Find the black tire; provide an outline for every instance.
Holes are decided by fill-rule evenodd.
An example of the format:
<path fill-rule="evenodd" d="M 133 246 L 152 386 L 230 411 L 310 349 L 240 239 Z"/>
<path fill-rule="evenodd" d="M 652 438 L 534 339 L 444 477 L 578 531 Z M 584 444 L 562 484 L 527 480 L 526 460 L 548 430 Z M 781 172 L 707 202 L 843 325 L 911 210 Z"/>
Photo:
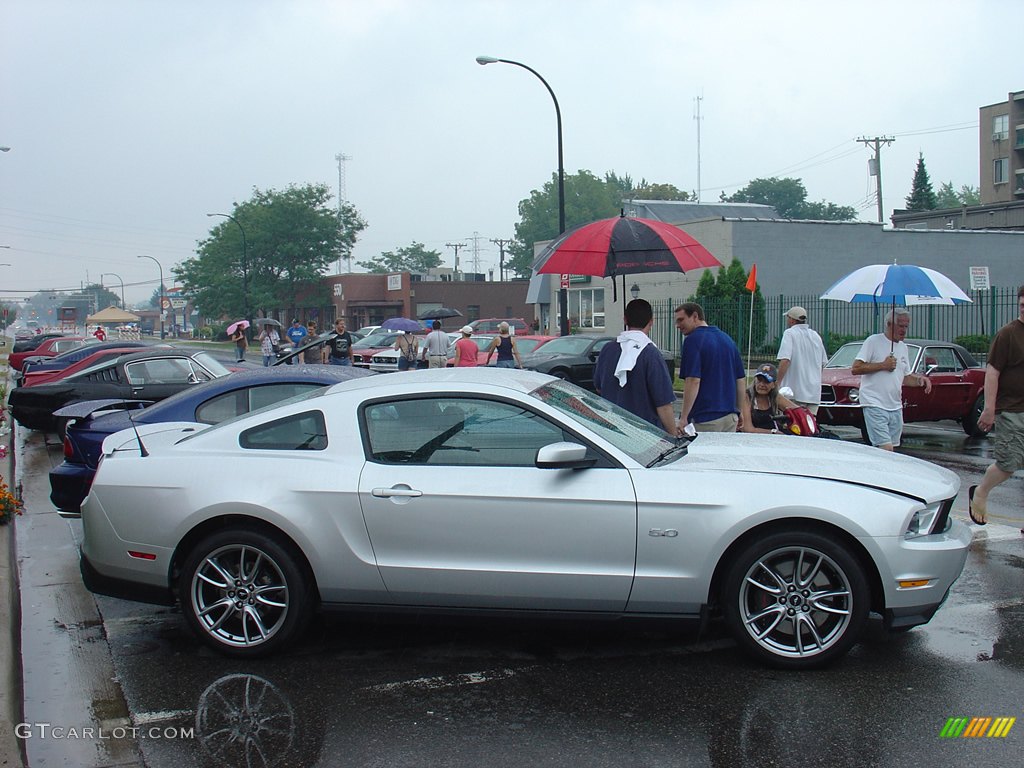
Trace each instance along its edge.
<path fill-rule="evenodd" d="M 304 630 L 312 611 L 311 581 L 297 554 L 271 536 L 249 529 L 239 528 L 220 531 L 200 541 L 184 560 L 178 586 L 178 595 L 186 621 L 202 642 L 226 655 L 249 658 L 270 654 L 293 640 Z"/>
<path fill-rule="evenodd" d="M 871 445 L 870 437 L 865 424 L 862 420 L 859 425 L 862 441 L 867 445 Z"/>
<path fill-rule="evenodd" d="M 786 531 L 773 534 L 750 545 L 738 555 L 729 568 L 722 592 L 722 603 L 726 622 L 740 647 L 758 661 L 778 668 L 809 669 L 824 666 L 844 656 L 860 637 L 864 629 L 869 611 L 869 588 L 861 565 L 843 546 L 817 533 Z"/>
<path fill-rule="evenodd" d="M 982 392 L 976 399 L 970 411 L 962 418 L 961 423 L 964 432 L 970 437 L 985 437 L 988 433 L 978 427 L 978 422 L 981 414 L 984 409 L 984 395 Z"/>
<path fill-rule="evenodd" d="M 557 368 L 549 372 L 549 375 L 553 376 L 559 379 L 564 380 L 571 381 L 569 371 L 561 368 Z"/>

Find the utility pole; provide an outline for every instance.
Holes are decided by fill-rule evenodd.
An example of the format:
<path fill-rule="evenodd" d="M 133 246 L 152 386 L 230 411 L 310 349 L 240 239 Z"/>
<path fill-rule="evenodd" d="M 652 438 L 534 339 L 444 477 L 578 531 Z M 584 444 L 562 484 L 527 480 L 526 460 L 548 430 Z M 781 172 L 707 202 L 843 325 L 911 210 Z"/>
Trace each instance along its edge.
<path fill-rule="evenodd" d="M 881 136 L 872 138 L 862 137 L 855 141 L 862 143 L 869 148 L 873 147 L 874 157 L 869 159 L 869 174 L 876 177 L 877 216 L 879 223 L 884 223 L 883 210 L 882 185 L 880 154 L 880 150 L 883 143 L 888 146 L 894 142 L 894 137 Z"/>
<path fill-rule="evenodd" d="M 347 200 L 345 162 L 353 158 L 340 152 L 335 155 L 338 166 L 338 201 L 339 219 Z M 348 253 L 348 272 L 351 272 L 351 252 Z M 338 268 L 338 274 L 341 274 L 341 256 L 339 253 Z"/>
<path fill-rule="evenodd" d="M 505 278 L 504 259 L 505 247 L 514 241 L 510 239 L 491 239 L 490 242 L 497 245 L 499 248 L 499 281 L 504 282 Z"/>
<path fill-rule="evenodd" d="M 701 195 L 701 122 L 703 119 L 700 112 L 702 96 L 697 96 L 695 99 L 695 112 L 694 119 L 697 124 L 697 169 L 696 202 L 700 203 Z"/>
<path fill-rule="evenodd" d="M 454 249 L 454 262 L 453 279 L 457 279 L 459 272 L 459 262 L 458 253 L 461 248 L 467 247 L 465 243 L 446 243 L 446 247 Z"/>

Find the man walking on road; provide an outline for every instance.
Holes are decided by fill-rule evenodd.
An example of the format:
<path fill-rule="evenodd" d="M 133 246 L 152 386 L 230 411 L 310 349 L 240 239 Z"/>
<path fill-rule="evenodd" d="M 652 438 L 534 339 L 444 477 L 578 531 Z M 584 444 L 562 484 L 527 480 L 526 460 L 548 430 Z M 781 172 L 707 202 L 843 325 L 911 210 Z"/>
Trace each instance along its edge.
<path fill-rule="evenodd" d="M 851 368 L 852 374 L 861 376 L 859 391 L 863 417 L 870 442 L 874 446 L 890 451 L 899 446 L 903 427 L 902 386 L 923 386 L 926 394 L 931 392 L 931 382 L 927 376 L 911 373 L 907 346 L 904 341 L 910 324 L 910 316 L 906 309 L 898 308 L 887 313 L 885 332 L 867 337 Z"/>
<path fill-rule="evenodd" d="M 803 307 L 793 306 L 785 314 L 787 328 L 783 333 L 778 354 L 778 383 L 780 387 L 787 386 L 793 391 L 792 401 L 806 408 L 816 416 L 819 408 L 821 395 L 821 372 L 828 358 L 821 337 L 807 323 L 807 311 Z"/>
<path fill-rule="evenodd" d="M 441 331 L 441 322 L 435 319 L 432 324 L 432 331 L 426 336 L 424 344 L 429 368 L 444 368 L 447 364 L 447 354 L 450 342 L 447 334 Z"/>
<path fill-rule="evenodd" d="M 987 431 L 995 428 L 993 453 L 995 460 L 988 468 L 979 485 L 969 487 L 969 516 L 978 525 L 987 525 L 987 496 L 993 488 L 1010 478 L 1014 472 L 1024 468 L 1024 284 L 1017 290 L 1019 316 L 1001 329 L 993 339 L 989 352 L 984 383 L 984 409 L 978 421 L 980 427 Z"/>
<path fill-rule="evenodd" d="M 594 383 L 598 394 L 643 419 L 662 428 L 672 436 L 679 435 L 673 407 L 675 399 L 671 378 L 660 352 L 648 335 L 653 322 L 653 311 L 650 303 L 642 299 L 634 299 L 627 304 L 624 315 L 627 330 L 618 335 L 616 344 L 606 344 L 600 352 L 595 368 Z"/>
<path fill-rule="evenodd" d="M 675 309 L 676 327 L 686 336 L 681 353 L 680 378 L 684 380 L 684 395 L 679 425 L 682 429 L 691 421 L 698 432 L 735 432 L 738 424 L 739 405 L 745 396 L 746 374 L 739 351 L 734 341 L 720 329 L 707 323 L 701 306 L 693 302 L 686 302 Z"/>

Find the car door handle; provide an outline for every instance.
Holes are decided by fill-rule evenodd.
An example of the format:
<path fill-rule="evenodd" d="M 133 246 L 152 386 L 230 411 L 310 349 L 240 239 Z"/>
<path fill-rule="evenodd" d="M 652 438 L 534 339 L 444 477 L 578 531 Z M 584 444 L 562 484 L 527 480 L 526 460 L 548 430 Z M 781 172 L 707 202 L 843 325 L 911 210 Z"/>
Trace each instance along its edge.
<path fill-rule="evenodd" d="M 373 488 L 371 491 L 372 496 L 380 498 L 401 497 L 418 497 L 422 496 L 422 491 L 414 490 L 407 486 L 403 487 L 382 488 L 384 487 Z"/>

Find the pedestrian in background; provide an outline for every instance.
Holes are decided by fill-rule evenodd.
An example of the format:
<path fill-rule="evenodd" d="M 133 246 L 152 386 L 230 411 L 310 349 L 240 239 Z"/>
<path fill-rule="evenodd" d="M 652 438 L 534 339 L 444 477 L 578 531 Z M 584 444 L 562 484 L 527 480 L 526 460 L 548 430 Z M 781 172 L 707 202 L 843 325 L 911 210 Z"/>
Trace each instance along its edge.
<path fill-rule="evenodd" d="M 486 365 L 490 364 L 491 357 L 496 351 L 497 355 L 496 368 L 522 368 L 522 363 L 515 340 L 508 322 L 502 321 L 498 327 L 499 335 L 493 338 L 487 349 Z"/>
<path fill-rule="evenodd" d="M 346 331 L 346 322 L 344 318 L 338 318 L 335 322 L 333 334 L 329 337 L 324 346 L 324 362 L 332 365 L 345 366 L 351 366 L 351 348 L 353 341 L 351 334 Z"/>
<path fill-rule="evenodd" d="M 984 409 L 978 421 L 980 427 L 986 431 L 994 429 L 993 463 L 987 469 L 980 484 L 969 488 L 969 516 L 978 525 L 987 525 L 987 497 L 993 488 L 1010 478 L 1014 472 L 1024 469 L 1024 284 L 1017 292 L 1019 316 L 999 330 L 991 343 L 987 361 L 984 385 Z"/>
<path fill-rule="evenodd" d="M 910 316 L 908 310 L 897 308 L 887 313 L 885 332 L 867 337 L 854 362 L 850 372 L 860 376 L 859 399 L 868 436 L 872 445 L 890 451 L 899 446 L 903 427 L 902 386 L 924 386 L 926 394 L 931 392 L 931 382 L 927 376 L 911 373 L 908 350 L 904 341 L 910 324 Z"/>
<path fill-rule="evenodd" d="M 315 344 L 310 344 L 303 353 L 303 362 L 306 364 L 316 364 L 322 362 L 322 347 Z M 317 336 L 317 324 L 314 322 L 310 322 L 307 327 L 308 334 L 307 338 L 311 340 Z"/>
<path fill-rule="evenodd" d="M 449 345 L 449 340 L 447 335 L 441 331 L 441 322 L 435 319 L 432 324 L 432 330 L 426 337 L 424 344 L 428 361 L 429 368 L 446 368 Z"/>
<path fill-rule="evenodd" d="M 681 434 L 675 418 L 673 404 L 676 399 L 670 375 L 662 355 L 648 334 L 653 324 L 653 311 L 650 303 L 643 299 L 634 299 L 627 304 L 624 311 L 626 330 L 619 334 L 615 344 L 606 344 L 602 349 L 595 365 L 594 384 L 598 394 L 642 419 L 662 428 L 674 437 Z"/>
<path fill-rule="evenodd" d="M 461 338 L 455 342 L 455 350 L 453 363 L 454 367 L 473 367 L 477 366 L 478 347 L 470 338 L 473 332 L 472 326 L 467 325 L 460 328 Z"/>
<path fill-rule="evenodd" d="M 692 423 L 697 432 L 736 432 L 739 419 L 740 405 L 745 397 L 746 374 L 738 348 L 731 338 L 717 327 L 707 324 L 701 305 L 693 302 L 686 302 L 675 309 L 675 325 L 684 335 L 680 366 L 680 377 L 684 382 L 683 403 L 679 427 L 684 428 L 687 423 Z"/>
<path fill-rule="evenodd" d="M 286 333 L 295 350 L 299 349 L 304 343 L 308 336 L 308 332 L 306 328 L 302 326 L 297 318 L 293 318 L 292 323 Z M 289 359 L 288 364 L 297 364 L 299 361 L 298 355 Z"/>
<path fill-rule="evenodd" d="M 794 403 L 779 393 L 776 380 L 777 368 L 768 362 L 759 367 L 755 374 L 753 383 L 746 390 L 741 409 L 741 431 L 749 433 L 758 433 L 779 434 L 775 419 L 787 409 L 794 407 Z"/>
<path fill-rule="evenodd" d="M 787 329 L 783 332 L 777 357 L 778 361 L 778 387 L 789 387 L 793 393 L 792 401 L 806 408 L 813 414 L 817 414 L 821 400 L 821 389 L 822 369 L 829 359 L 820 335 L 807 324 L 807 311 L 803 307 L 793 306 L 785 314 Z"/>
<path fill-rule="evenodd" d="M 271 360 L 275 358 L 280 347 L 281 338 L 278 332 L 274 326 L 270 324 L 265 324 L 259 335 L 264 368 L 271 366 Z"/>
<path fill-rule="evenodd" d="M 410 331 L 406 331 L 403 335 L 399 336 L 393 347 L 399 352 L 399 357 L 397 363 L 399 371 L 415 370 L 417 366 L 418 347 L 419 343 L 417 338 Z"/>
<path fill-rule="evenodd" d="M 245 362 L 245 354 L 248 346 L 248 342 L 245 333 L 245 329 L 239 326 L 229 339 L 234 343 L 236 352 L 236 362 Z"/>

